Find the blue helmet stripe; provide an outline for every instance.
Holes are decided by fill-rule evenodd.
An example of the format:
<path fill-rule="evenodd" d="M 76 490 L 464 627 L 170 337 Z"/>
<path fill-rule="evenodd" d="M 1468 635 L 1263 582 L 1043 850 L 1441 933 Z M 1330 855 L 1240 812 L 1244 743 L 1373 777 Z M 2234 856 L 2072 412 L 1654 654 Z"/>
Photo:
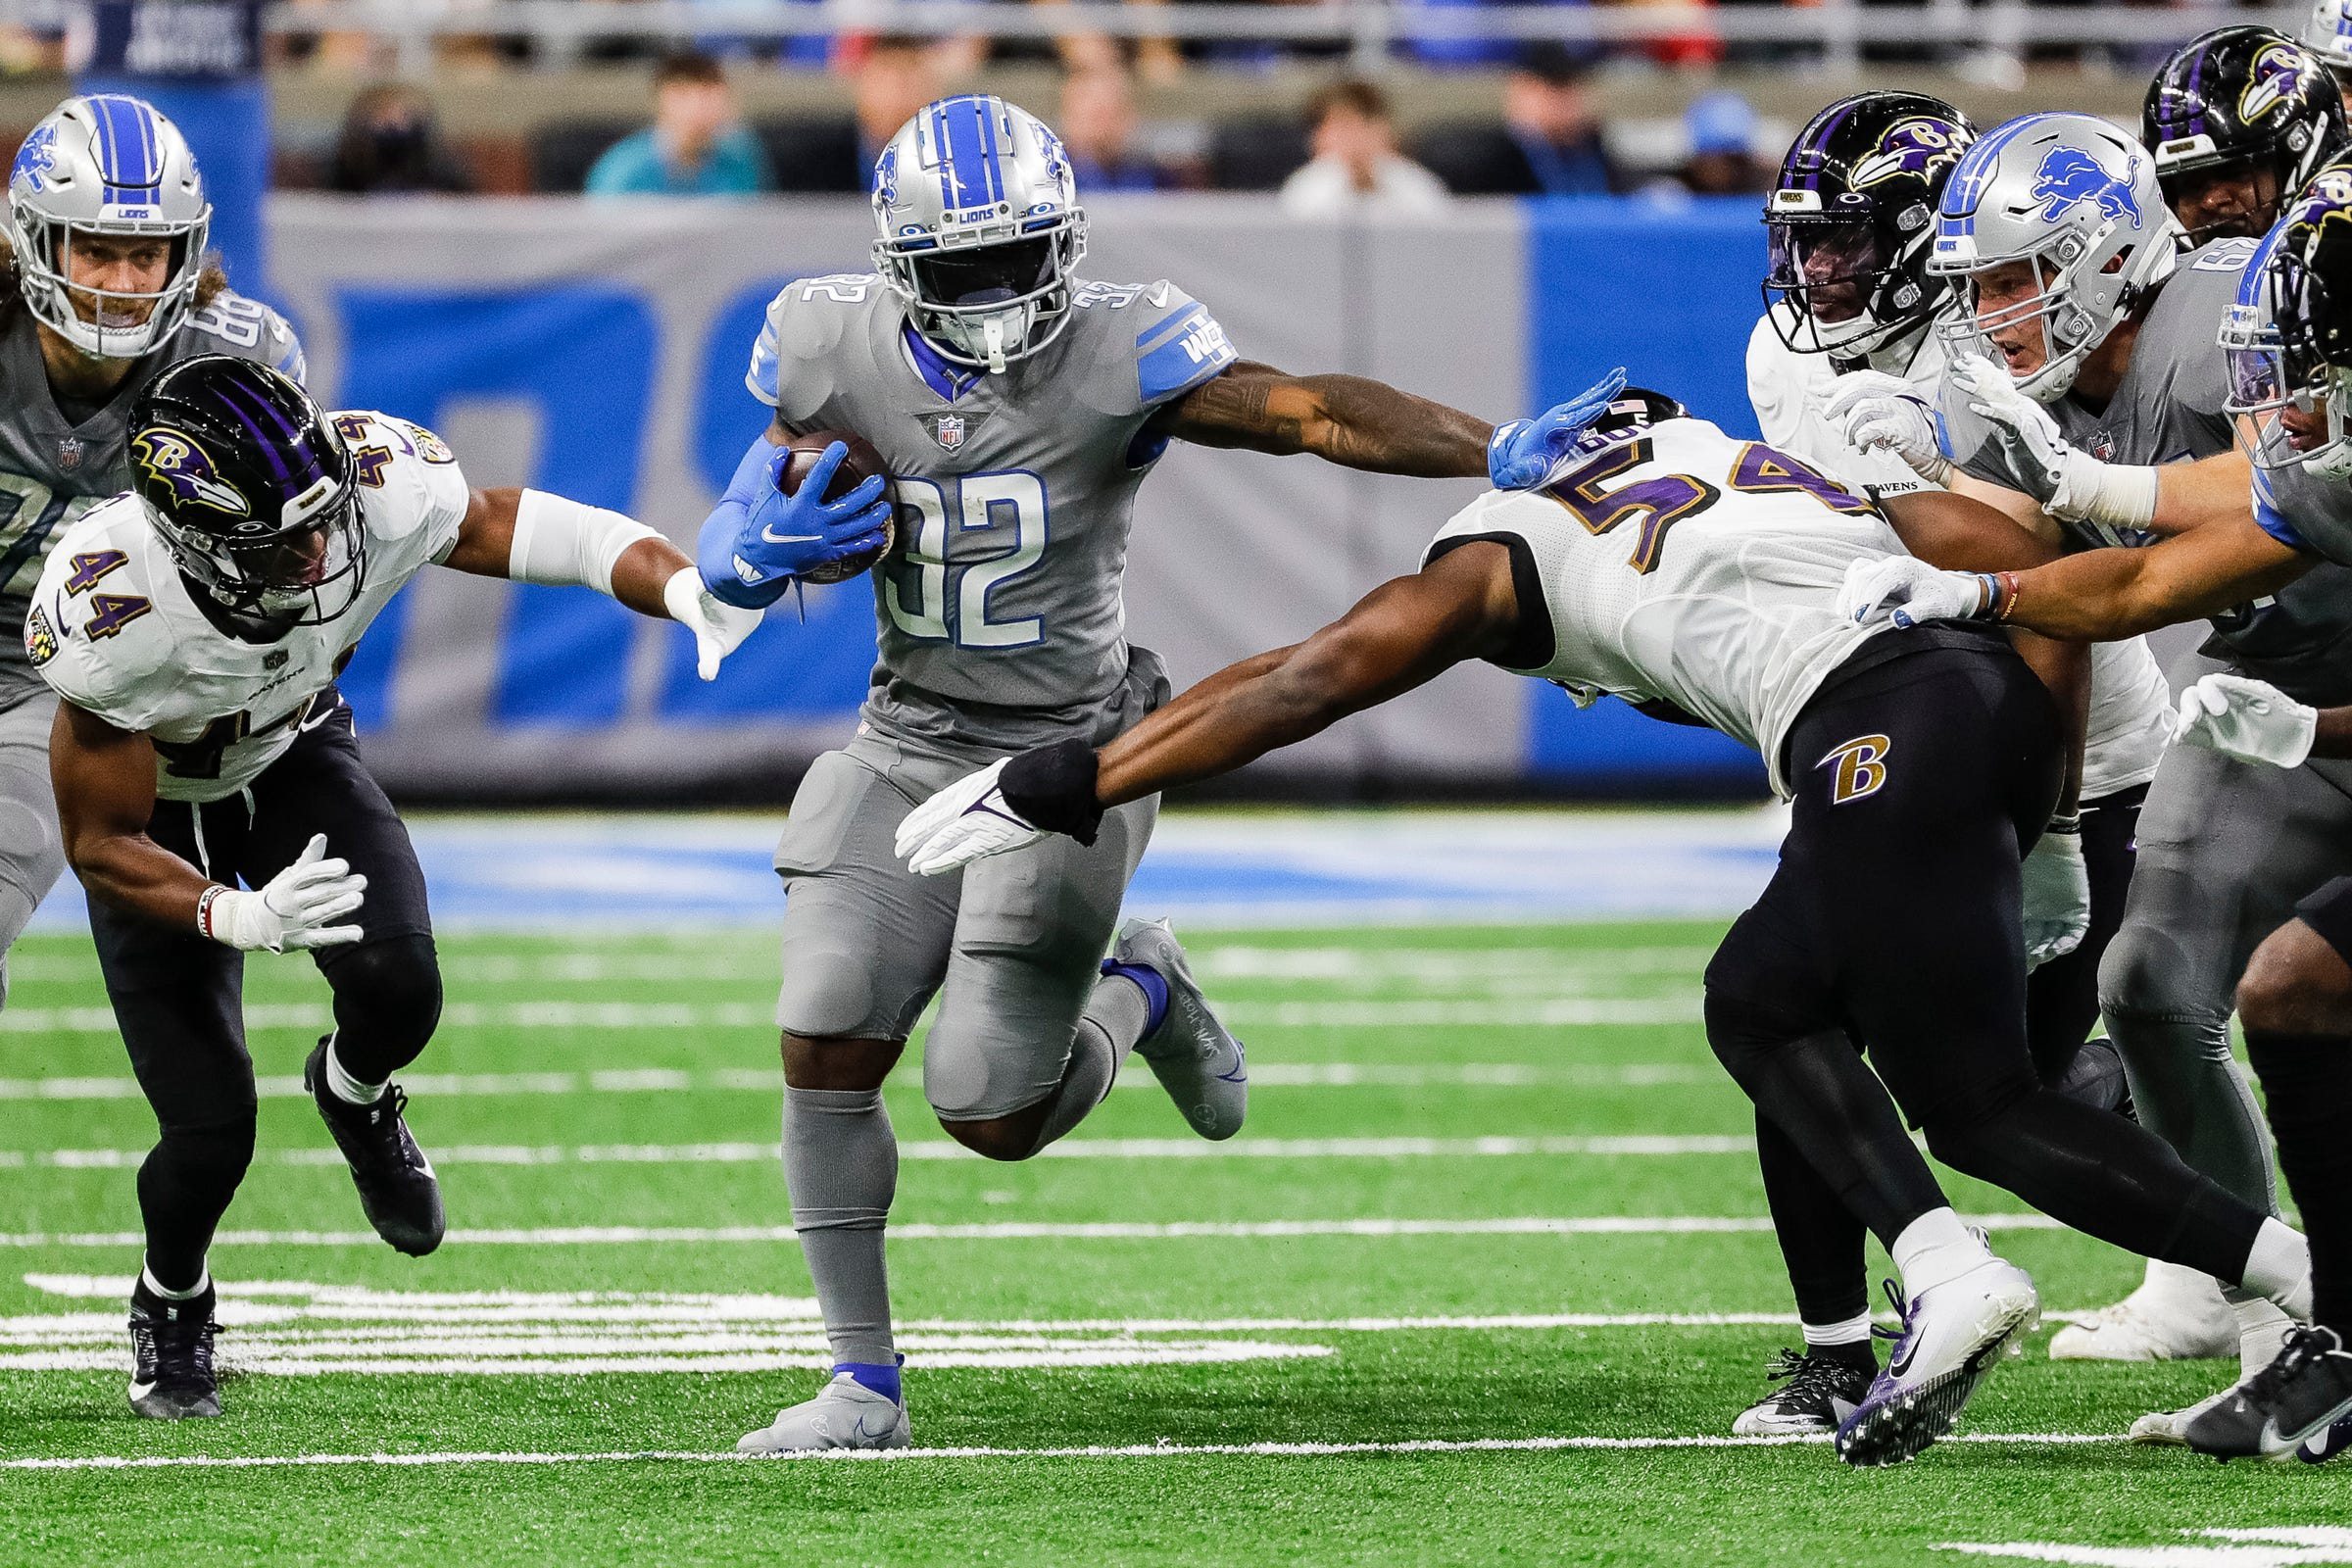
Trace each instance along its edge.
<path fill-rule="evenodd" d="M 984 99 L 964 97 L 945 101 L 936 112 L 935 130 L 940 140 L 943 185 L 948 209 L 956 210 L 986 206 L 998 201 L 996 172 L 984 140 L 987 121 Z"/>
<path fill-rule="evenodd" d="M 998 119 L 993 101 L 982 99 L 976 105 L 984 135 L 985 147 L 984 157 L 991 202 L 1003 201 L 1005 189 L 997 127 Z"/>
<path fill-rule="evenodd" d="M 152 201 L 160 180 L 160 136 L 153 124 L 153 112 L 138 100 L 117 95 L 99 95 L 89 99 L 99 136 L 99 158 L 104 185 L 102 200 L 109 203 Z"/>

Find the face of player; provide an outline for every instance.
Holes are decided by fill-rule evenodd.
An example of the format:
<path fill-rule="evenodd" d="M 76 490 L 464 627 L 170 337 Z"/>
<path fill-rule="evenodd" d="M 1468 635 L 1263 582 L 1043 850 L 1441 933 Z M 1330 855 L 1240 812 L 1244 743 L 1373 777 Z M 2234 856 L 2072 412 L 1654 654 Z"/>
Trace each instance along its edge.
<path fill-rule="evenodd" d="M 1771 236 L 1773 279 L 1787 278 L 1805 288 L 1804 301 L 1812 316 L 1823 324 L 1835 325 L 1857 319 L 1868 306 L 1870 284 L 1883 267 L 1874 230 L 1868 224 L 1843 224 L 1834 227 L 1779 228 Z"/>
<path fill-rule="evenodd" d="M 2290 448 L 2297 452 L 2309 452 L 2328 439 L 2328 398 L 2324 395 L 2288 403 L 2281 408 L 2278 416 Z"/>
<path fill-rule="evenodd" d="M 2048 360 L 2044 306 L 2044 274 L 2037 261 L 2019 259 L 1968 274 L 1977 325 L 2000 353 L 2012 377 L 2021 379 L 2041 368 Z"/>
<path fill-rule="evenodd" d="M 172 273 L 173 242 L 166 237 L 102 234 L 69 230 L 62 270 L 69 284 L 68 297 L 80 319 L 107 327 L 125 328 L 144 324 L 157 307 L 157 296 L 166 286 Z"/>
<path fill-rule="evenodd" d="M 2195 171 L 2167 181 L 2168 204 L 2182 226 L 2199 244 L 2222 238 L 2260 238 L 2277 219 L 2280 192 L 2275 171 L 2240 162 Z"/>

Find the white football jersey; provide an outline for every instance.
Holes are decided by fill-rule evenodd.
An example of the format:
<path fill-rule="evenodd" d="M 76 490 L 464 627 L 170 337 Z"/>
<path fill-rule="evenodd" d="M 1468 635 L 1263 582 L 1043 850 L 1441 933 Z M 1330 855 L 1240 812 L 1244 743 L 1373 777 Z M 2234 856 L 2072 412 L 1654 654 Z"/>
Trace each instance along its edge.
<path fill-rule="evenodd" d="M 1636 701 L 1664 700 L 1762 754 L 1775 791 L 1788 796 L 1780 755 L 1788 731 L 1824 680 L 1890 623 L 1858 624 L 1840 610 L 1839 591 L 1852 562 L 1904 555 L 1900 539 L 1867 501 L 1772 446 L 1734 439 L 1706 421 L 1685 416 L 1613 438 L 1586 437 L 1591 457 L 1544 492 L 1488 492 L 1450 519 L 1431 546 L 1431 556 L 1456 541 L 1510 537 L 1528 546 L 1550 613 L 1551 657 L 1522 672 L 1558 682 L 1585 702 L 1605 693 Z"/>
<path fill-rule="evenodd" d="M 275 641 L 252 644 L 222 632 L 201 612 L 136 494 L 121 495 L 87 512 L 57 540 L 31 598 L 24 642 L 31 662 L 58 695 L 121 729 L 147 733 L 157 745 L 159 799 L 194 802 L 218 801 L 244 789 L 291 745 L 306 723 L 324 718 L 310 711 L 375 616 L 419 568 L 451 552 L 467 509 L 469 489 L 449 448 L 416 425 L 378 413 L 343 413 L 333 419 L 355 458 L 366 564 L 361 592 L 346 612 L 322 624 L 296 626 Z"/>
<path fill-rule="evenodd" d="M 1873 487 L 1886 496 L 1931 489 L 1898 456 L 1885 450 L 1866 452 L 1849 444 L 1824 412 L 1839 378 L 1829 354 L 1798 354 L 1788 349 L 1768 318 L 1758 318 L 1745 359 L 1750 399 L 1767 443 L 1802 459 L 1852 488 Z M 2091 801 L 2151 780 L 2170 734 L 2171 696 L 2159 665 L 2143 638 L 2135 637 L 2092 646 L 2090 708 L 2086 729 L 2081 798 Z M 1932 411 L 1939 406 L 1946 356 L 1934 331 L 1924 334 L 1902 374 Z"/>

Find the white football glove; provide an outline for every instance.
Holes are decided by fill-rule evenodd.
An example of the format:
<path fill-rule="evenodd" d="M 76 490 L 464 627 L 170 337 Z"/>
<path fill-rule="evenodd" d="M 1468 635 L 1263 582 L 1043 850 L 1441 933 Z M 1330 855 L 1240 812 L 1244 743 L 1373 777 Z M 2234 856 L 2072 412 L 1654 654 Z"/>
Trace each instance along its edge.
<path fill-rule="evenodd" d="M 1045 836 L 1045 830 L 1026 822 L 1005 803 L 998 782 L 1008 759 L 957 779 L 904 817 L 896 838 L 895 853 L 918 875 L 939 875 L 957 870 L 975 860 L 1023 848 Z"/>
<path fill-rule="evenodd" d="M 2155 471 L 2152 467 L 2107 464 L 2071 446 L 2045 407 L 2018 388 L 2004 367 L 1980 354 L 1956 357 L 1947 373 L 1973 413 L 1986 419 L 2011 472 L 2049 515 L 2067 521 L 2089 521 L 2127 528 L 2144 528 L 2153 516 L 2157 500 Z"/>
<path fill-rule="evenodd" d="M 1932 619 L 1972 619 L 1982 614 L 1987 602 L 1987 585 L 1979 574 L 1938 569 L 1916 558 L 1906 555 L 1872 560 L 1863 558 L 1848 564 L 1839 602 L 1844 613 L 1864 625 L 1889 620 L 1904 630 Z"/>
<path fill-rule="evenodd" d="M 1864 369 L 1838 376 L 1824 408 L 1825 416 L 1851 446 L 1861 451 L 1889 450 L 1925 481 L 1939 486 L 1947 484 L 1951 466 L 1939 450 L 1934 410 L 1912 385 L 1897 376 Z"/>
<path fill-rule="evenodd" d="M 199 928 L 209 938 L 237 950 L 277 952 L 308 950 L 356 942 L 363 934 L 361 926 L 329 924 L 361 907 L 367 877 L 351 871 L 346 859 L 324 858 L 326 841 L 322 833 L 313 837 L 299 858 L 256 892 L 222 888 L 208 892 L 199 905 Z"/>
<path fill-rule="evenodd" d="M 2029 969 L 2076 951 L 2086 932 L 2090 914 L 2090 887 L 2080 833 L 2052 828 L 2041 835 L 2023 862 L 2023 925 Z"/>
<path fill-rule="evenodd" d="M 763 610 L 741 608 L 722 603 L 706 589 L 699 570 L 691 566 L 678 570 L 663 585 L 663 603 L 671 618 L 686 626 L 696 638 L 698 675 L 706 682 L 714 679 L 722 662 L 762 622 Z"/>
<path fill-rule="evenodd" d="M 2174 742 L 2200 746 L 2239 760 L 2293 769 L 2309 758 L 2316 736 L 2317 709 L 2293 700 L 2268 683 L 2234 674 L 2209 673 L 2180 693 L 2173 732 Z"/>

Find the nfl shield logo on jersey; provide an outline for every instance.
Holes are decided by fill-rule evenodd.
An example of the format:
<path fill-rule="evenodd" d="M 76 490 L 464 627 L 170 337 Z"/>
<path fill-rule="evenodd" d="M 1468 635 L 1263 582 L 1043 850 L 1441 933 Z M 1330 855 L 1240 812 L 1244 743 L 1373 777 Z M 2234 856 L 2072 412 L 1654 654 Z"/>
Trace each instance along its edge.
<path fill-rule="evenodd" d="M 64 471 L 71 472 L 78 469 L 84 458 L 84 444 L 78 436 L 68 435 L 59 440 L 57 454 L 58 466 Z"/>
<path fill-rule="evenodd" d="M 935 442 L 944 452 L 956 452 L 976 436 L 981 423 L 988 417 L 985 414 L 938 413 L 918 416 L 919 420 Z"/>

